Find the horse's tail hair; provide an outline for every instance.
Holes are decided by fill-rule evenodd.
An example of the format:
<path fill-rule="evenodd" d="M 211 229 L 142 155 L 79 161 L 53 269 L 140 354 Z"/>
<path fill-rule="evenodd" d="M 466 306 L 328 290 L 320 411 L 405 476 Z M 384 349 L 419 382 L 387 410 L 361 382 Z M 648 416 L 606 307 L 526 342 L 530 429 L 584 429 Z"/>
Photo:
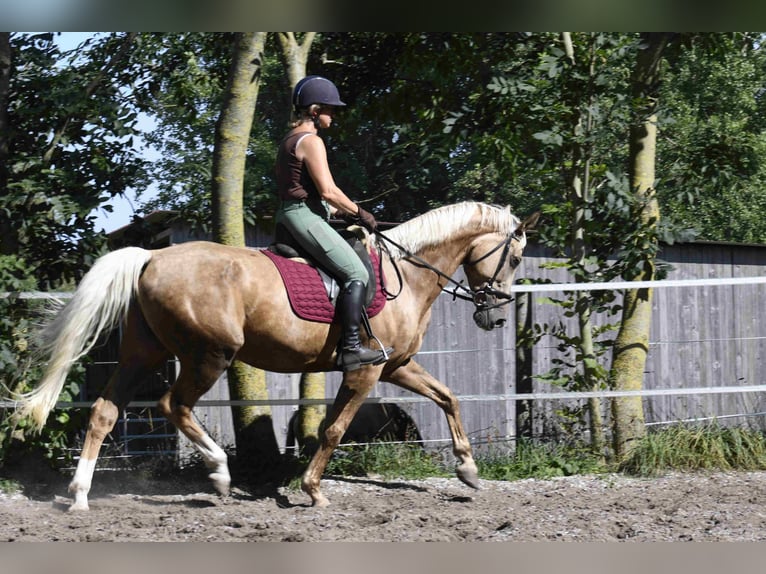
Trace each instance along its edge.
<path fill-rule="evenodd" d="M 136 291 L 140 274 L 152 256 L 150 251 L 136 247 L 128 247 L 107 254 L 99 258 L 83 278 L 70 301 L 40 330 L 39 353 L 47 359 L 45 373 L 40 383 L 33 390 L 16 396 L 16 415 L 20 418 L 30 417 L 33 430 L 41 431 L 62 390 L 68 373 L 74 363 L 92 349 L 103 331 L 114 328 L 125 316 Z"/>

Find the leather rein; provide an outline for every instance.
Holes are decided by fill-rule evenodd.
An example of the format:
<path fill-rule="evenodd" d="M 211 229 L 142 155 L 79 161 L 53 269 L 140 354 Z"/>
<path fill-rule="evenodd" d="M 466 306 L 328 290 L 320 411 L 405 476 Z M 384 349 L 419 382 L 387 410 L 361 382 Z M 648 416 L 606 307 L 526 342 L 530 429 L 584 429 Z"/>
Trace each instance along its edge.
<path fill-rule="evenodd" d="M 442 291 L 452 295 L 453 301 L 458 298 L 472 302 L 478 310 L 489 310 L 508 304 L 514 300 L 510 294 L 499 290 L 493 286 L 508 257 L 510 250 L 511 242 L 520 239 L 515 233 L 511 233 L 490 250 L 473 261 L 466 261 L 464 265 L 473 265 L 477 264 L 502 248 L 502 255 L 491 278 L 480 288 L 475 290 L 454 279 L 421 258 L 415 255 L 376 229 L 375 234 L 404 253 L 406 258 L 432 271 L 453 285 L 452 289 L 443 286 Z M 402 275 L 392 257 L 388 254 L 396 273 L 400 288 L 396 294 L 391 294 L 383 283 L 383 259 L 381 255 L 382 246 L 379 242 L 379 276 L 381 280 L 382 290 L 388 300 L 392 300 L 399 296 L 403 288 Z M 490 299 L 498 302 L 490 304 Z"/>

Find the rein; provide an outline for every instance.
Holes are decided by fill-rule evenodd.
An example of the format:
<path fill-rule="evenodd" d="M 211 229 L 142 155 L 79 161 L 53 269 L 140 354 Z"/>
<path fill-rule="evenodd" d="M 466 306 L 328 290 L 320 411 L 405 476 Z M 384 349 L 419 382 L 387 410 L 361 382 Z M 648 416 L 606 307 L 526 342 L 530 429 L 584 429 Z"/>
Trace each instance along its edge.
<path fill-rule="evenodd" d="M 511 241 L 519 239 L 514 234 L 510 234 L 489 251 L 473 261 L 466 262 L 467 265 L 476 265 L 503 247 L 503 253 L 491 278 L 484 287 L 476 290 L 466 286 L 412 253 L 396 242 L 385 235 L 380 231 L 376 229 L 375 234 L 404 253 L 407 258 L 432 271 L 455 286 L 451 289 L 442 288 L 443 292 L 451 294 L 454 300 L 458 298 L 472 302 L 478 308 L 484 310 L 493 309 L 508 304 L 513 301 L 513 297 L 508 293 L 495 289 L 492 285 L 495 281 L 507 258 L 510 248 Z M 382 283 L 382 289 L 388 300 L 392 300 L 400 295 L 403 287 L 401 273 L 389 252 L 389 257 L 396 272 L 400 287 L 396 294 L 391 294 Z M 380 277 L 383 278 L 383 259 L 380 255 L 382 246 L 379 246 L 379 257 Z M 488 296 L 501 301 L 492 305 L 488 304 Z"/>

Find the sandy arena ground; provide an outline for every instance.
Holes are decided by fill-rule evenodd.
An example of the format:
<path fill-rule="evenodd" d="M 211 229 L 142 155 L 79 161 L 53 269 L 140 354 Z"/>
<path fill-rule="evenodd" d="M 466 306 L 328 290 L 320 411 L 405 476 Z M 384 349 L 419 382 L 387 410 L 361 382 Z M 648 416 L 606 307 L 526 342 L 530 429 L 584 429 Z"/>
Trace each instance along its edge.
<path fill-rule="evenodd" d="M 436 478 L 416 481 L 386 480 L 377 477 L 355 478 L 325 478 L 322 486 L 332 505 L 323 509 L 310 508 L 308 497 L 299 491 L 283 487 L 249 492 L 236 487 L 228 498 L 219 498 L 201 477 L 165 480 L 124 473 L 96 473 L 90 499 L 91 511 L 83 513 L 68 513 L 67 477 L 61 476 L 43 485 L 44 477 L 30 483 L 22 493 L 0 495 L 0 542 L 27 541 L 279 541 L 283 542 L 350 541 L 469 541 L 755 541 L 766 540 L 766 472 L 734 473 L 675 473 L 656 479 L 638 479 L 617 475 L 579 476 L 548 480 L 525 480 L 513 482 L 482 481 L 482 490 L 473 491 L 455 479 Z"/>

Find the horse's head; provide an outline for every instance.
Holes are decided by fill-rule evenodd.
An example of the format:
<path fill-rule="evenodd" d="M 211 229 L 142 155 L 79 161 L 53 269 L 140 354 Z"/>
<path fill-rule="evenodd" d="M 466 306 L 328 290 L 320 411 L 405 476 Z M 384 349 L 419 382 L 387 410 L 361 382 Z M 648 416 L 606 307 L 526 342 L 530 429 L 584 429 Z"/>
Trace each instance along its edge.
<path fill-rule="evenodd" d="M 463 265 L 468 282 L 473 295 L 473 302 L 476 308 L 473 317 L 477 325 L 485 331 L 504 326 L 508 312 L 508 305 L 511 301 L 510 292 L 516 270 L 521 263 L 523 252 L 527 241 L 526 232 L 534 227 L 541 213 L 535 212 L 519 224 L 514 231 L 506 236 L 495 232 L 478 235 L 472 243 Z"/>

